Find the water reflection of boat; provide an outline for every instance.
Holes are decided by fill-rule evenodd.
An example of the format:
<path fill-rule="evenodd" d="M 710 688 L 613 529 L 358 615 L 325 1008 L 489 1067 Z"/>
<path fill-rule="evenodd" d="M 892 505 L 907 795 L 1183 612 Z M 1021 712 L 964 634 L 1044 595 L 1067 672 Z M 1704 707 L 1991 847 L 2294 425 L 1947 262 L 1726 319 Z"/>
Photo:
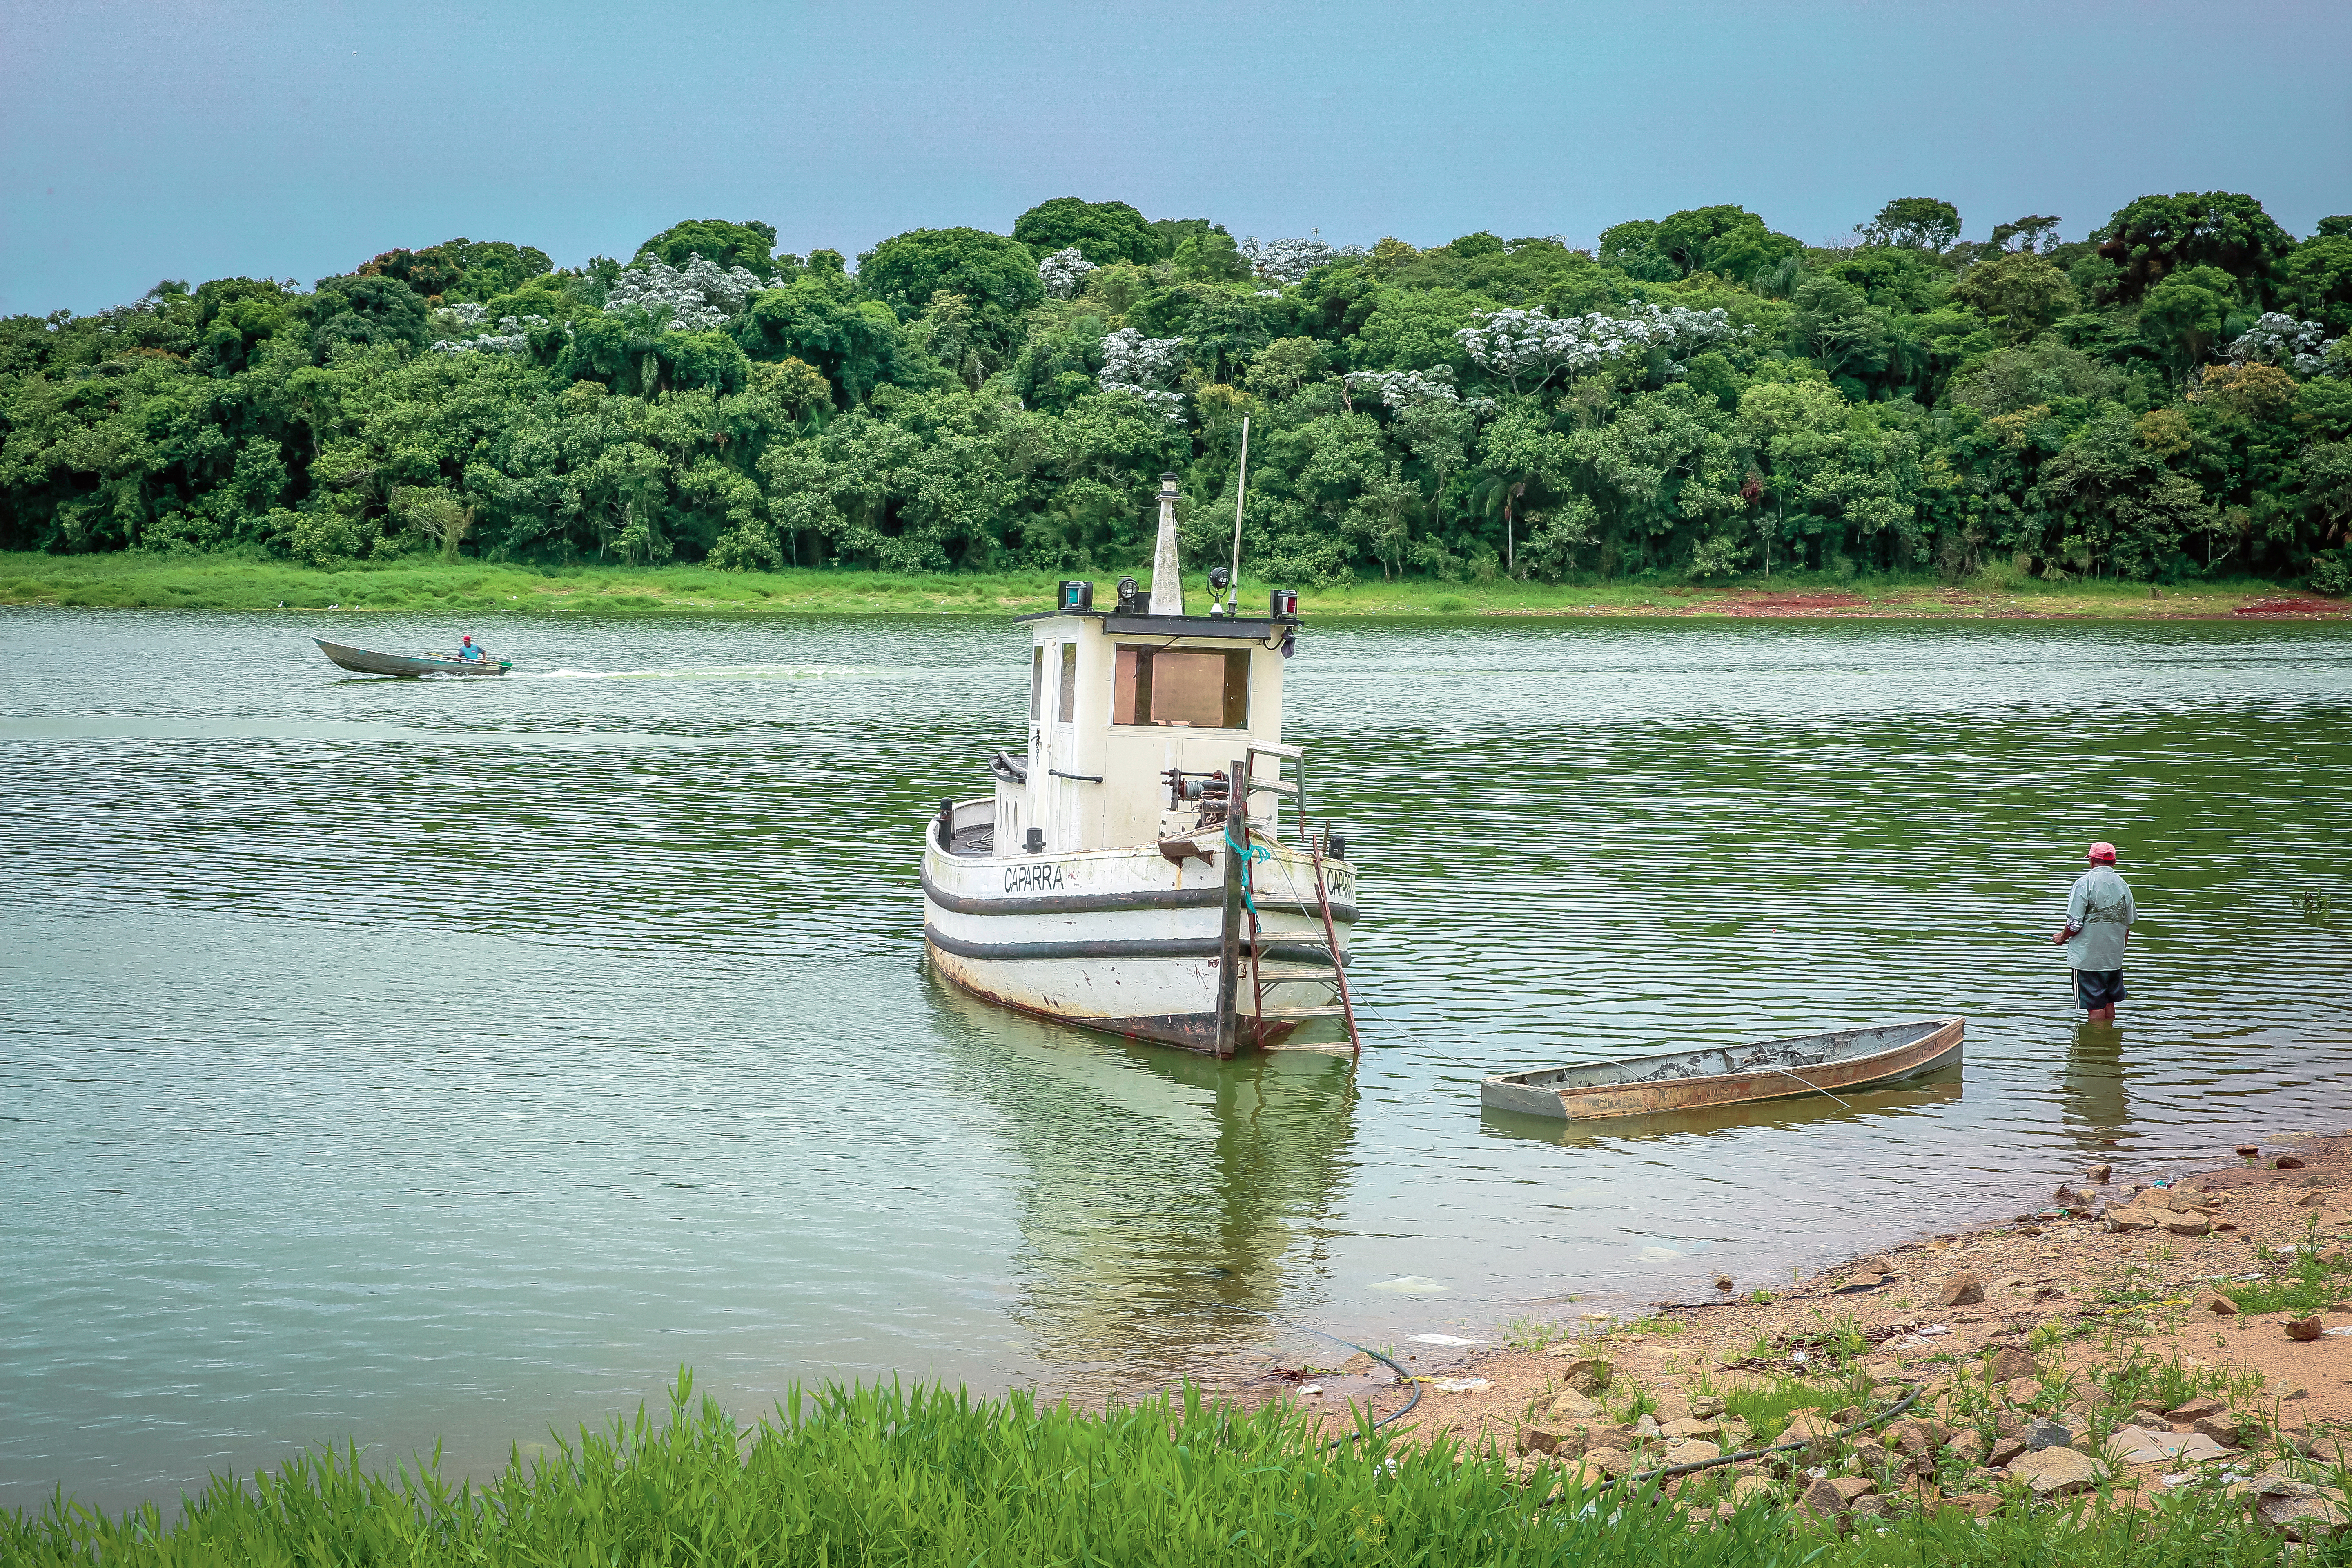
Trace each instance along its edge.
<path fill-rule="evenodd" d="M 1266 616 L 1244 616 L 1213 596 L 1226 574 L 1214 574 L 1210 616 L 1188 615 L 1176 556 L 1175 477 L 1163 476 L 1159 552 L 1148 603 L 1125 578 L 1115 608 L 1095 609 L 1092 583 L 1064 582 L 1055 611 L 1033 616 L 1025 761 L 996 753 L 992 795 L 943 804 L 920 858 L 927 949 L 937 973 L 978 996 L 1045 1017 L 1220 1055 L 1280 1043 L 1307 1019 L 1352 1020 L 1343 972 L 1356 893 L 1341 840 L 1316 840 L 1307 827 L 1303 753 L 1281 742 L 1284 666 L 1297 646 L 1297 595 L 1276 589 Z"/>
<path fill-rule="evenodd" d="M 1015 1183 L 1023 1242 L 1015 1316 L 1073 1390 L 1110 1393 L 1204 1367 L 1200 1347 L 1260 1342 L 1269 1331 L 1265 1318 L 1321 1267 L 1322 1237 L 1348 1164 L 1355 1090 L 1349 1062 L 1321 1053 L 1279 1052 L 1236 1064 L 1140 1046 L 1006 1015 L 950 985 L 929 987 L 960 1091 L 994 1109 L 1002 1137 L 1026 1167 Z"/>
<path fill-rule="evenodd" d="M 1752 1128 L 1790 1129 L 1839 1124 L 1957 1102 L 1963 1098 L 1963 1084 L 1956 1071 L 1948 1070 L 1933 1078 L 1913 1080 L 1894 1088 L 1858 1091 L 1846 1097 L 1844 1106 L 1825 1097 L 1812 1096 L 1609 1119 L 1570 1121 L 1486 1108 L 1482 1114 L 1482 1130 L 1492 1135 L 1538 1140 L 1565 1145 L 1634 1142 Z"/>
<path fill-rule="evenodd" d="M 1751 1045 L 1658 1054 L 1618 1061 L 1565 1066 L 1491 1076 L 1482 1080 L 1482 1101 L 1493 1109 L 1579 1120 L 1634 1115 L 1877 1088 L 1959 1065 L 1964 1048 L 1965 1020 L 1948 1018 L 1783 1038 Z"/>

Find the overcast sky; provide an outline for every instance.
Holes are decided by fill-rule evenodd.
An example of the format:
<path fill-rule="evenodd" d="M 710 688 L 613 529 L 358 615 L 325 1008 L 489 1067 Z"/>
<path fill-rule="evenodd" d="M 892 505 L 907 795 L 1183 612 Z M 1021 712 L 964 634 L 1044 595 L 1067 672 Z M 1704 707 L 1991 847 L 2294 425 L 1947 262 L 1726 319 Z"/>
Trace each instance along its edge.
<path fill-rule="evenodd" d="M 1612 222 L 1734 202 L 1809 243 L 1847 233 L 1891 196 L 1927 194 L 1956 202 L 1972 238 L 2019 215 L 2058 214 L 2076 237 L 2137 194 L 2222 188 L 2252 194 L 2297 235 L 2352 205 L 2352 4 L 1998 1 L 1969 6 L 1688 0 L 1683 4 L 1030 5 L 481 3 L 447 8 L 237 0 L 0 0 L 0 313 L 86 310 L 133 299 L 161 279 L 341 274 L 379 251 L 461 237 L 537 244 L 563 266 L 619 255 L 680 218 L 766 219 L 786 249 L 859 251 L 907 227 L 968 225 L 1003 232 L 1025 207 L 1057 195 L 1129 200 L 1150 216 L 1211 216 L 1238 234 L 1438 243 L 1478 228 L 1589 242 Z"/>

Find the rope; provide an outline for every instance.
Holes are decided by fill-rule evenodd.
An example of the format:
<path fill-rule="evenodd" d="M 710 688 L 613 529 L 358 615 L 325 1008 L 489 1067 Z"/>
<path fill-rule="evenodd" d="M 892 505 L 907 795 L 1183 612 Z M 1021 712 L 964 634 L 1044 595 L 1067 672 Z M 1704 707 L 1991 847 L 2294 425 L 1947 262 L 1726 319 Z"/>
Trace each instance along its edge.
<path fill-rule="evenodd" d="M 1235 843 L 1233 835 L 1232 822 L 1229 816 L 1223 829 L 1224 842 L 1229 850 L 1240 858 L 1243 879 L 1243 898 L 1255 923 L 1260 917 L 1254 901 L 1254 877 L 1250 868 L 1255 864 L 1273 858 L 1270 847 L 1254 843 L 1245 847 Z"/>

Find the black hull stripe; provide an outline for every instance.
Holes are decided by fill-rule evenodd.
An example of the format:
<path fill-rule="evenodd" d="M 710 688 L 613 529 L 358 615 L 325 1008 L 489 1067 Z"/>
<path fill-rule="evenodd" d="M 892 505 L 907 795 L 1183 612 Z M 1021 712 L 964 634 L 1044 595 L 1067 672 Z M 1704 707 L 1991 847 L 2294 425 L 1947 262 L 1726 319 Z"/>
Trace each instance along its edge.
<path fill-rule="evenodd" d="M 1016 942 L 978 942 L 947 935 L 927 923 L 924 934 L 929 944 L 955 956 L 978 960 L 1062 960 L 1076 958 L 1215 958 L 1222 954 L 1222 943 L 1219 938 L 1108 940 Z M 1278 940 L 1265 943 L 1262 955 L 1268 960 L 1304 963 L 1328 963 L 1328 952 L 1319 945 L 1285 942 Z"/>
<path fill-rule="evenodd" d="M 1067 914 L 1222 907 L 1223 896 L 1222 888 L 1142 890 L 1105 894 L 1076 894 L 979 898 L 950 892 L 938 886 L 924 869 L 920 877 L 922 890 L 932 902 L 952 913 L 990 916 L 1006 915 Z M 1255 900 L 1259 911 L 1319 917 L 1320 910 L 1302 902 L 1270 900 L 1261 895 Z M 1355 905 L 1334 902 L 1330 910 L 1335 922 L 1354 923 L 1357 913 Z"/>

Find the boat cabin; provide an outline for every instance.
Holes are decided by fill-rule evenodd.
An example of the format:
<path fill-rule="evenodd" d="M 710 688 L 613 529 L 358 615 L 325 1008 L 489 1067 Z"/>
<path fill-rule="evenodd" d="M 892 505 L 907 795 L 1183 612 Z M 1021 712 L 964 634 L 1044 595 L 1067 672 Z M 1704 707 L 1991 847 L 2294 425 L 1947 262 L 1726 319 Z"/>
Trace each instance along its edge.
<path fill-rule="evenodd" d="M 1189 614 L 1172 557 L 1175 476 L 1163 476 L 1161 498 L 1169 557 L 1147 600 L 1131 578 L 1120 579 L 1113 604 L 1098 607 L 1089 581 L 1063 581 L 1055 611 L 1024 617 L 1032 630 L 1025 759 L 997 761 L 992 851 L 997 858 L 1145 846 L 1201 830 L 1202 802 L 1223 799 L 1223 776 L 1252 745 L 1264 752 L 1282 744 L 1283 667 L 1294 647 L 1298 620 L 1295 591 L 1275 589 L 1264 616 L 1234 615 L 1213 596 L 1211 615 Z M 1250 815 L 1267 837 L 1278 836 L 1278 794 L 1252 794 Z"/>

